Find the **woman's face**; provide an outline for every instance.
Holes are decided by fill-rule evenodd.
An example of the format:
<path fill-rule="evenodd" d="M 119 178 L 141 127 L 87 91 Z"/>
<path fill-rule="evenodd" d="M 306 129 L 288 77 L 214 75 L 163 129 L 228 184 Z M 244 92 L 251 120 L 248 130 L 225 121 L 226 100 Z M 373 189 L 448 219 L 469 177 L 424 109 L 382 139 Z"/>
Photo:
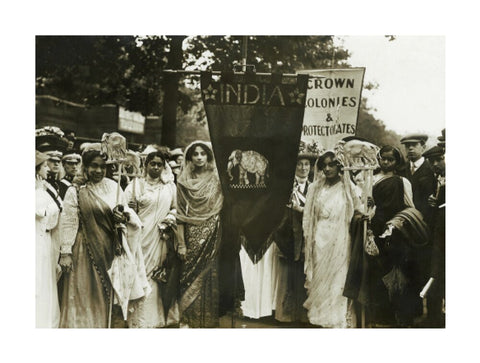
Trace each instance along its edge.
<path fill-rule="evenodd" d="M 395 170 L 396 166 L 396 160 L 393 151 L 389 151 L 381 153 L 379 163 L 380 161 L 380 166 L 382 171 L 385 172 L 390 172 Z"/>
<path fill-rule="evenodd" d="M 326 157 L 324 161 L 324 165 L 322 170 L 328 180 L 336 179 L 339 175 L 340 170 L 338 165 L 337 162 L 332 159 L 332 157 Z"/>
<path fill-rule="evenodd" d="M 195 167 L 202 167 L 206 165 L 207 161 L 207 154 L 202 147 L 198 146 L 196 146 L 192 154 L 192 161 Z"/>
<path fill-rule="evenodd" d="M 46 160 L 42 164 L 41 163 L 38 171 L 37 174 L 42 179 L 46 179 L 48 174 L 49 169 L 50 170 L 48 165 Z"/>
<path fill-rule="evenodd" d="M 310 171 L 310 163 L 308 159 L 300 159 L 297 161 L 296 170 L 296 176 L 300 178 L 304 178 L 307 177 Z"/>
<path fill-rule="evenodd" d="M 96 156 L 91 162 L 88 166 L 86 170 L 87 176 L 89 181 L 93 183 L 97 183 L 99 182 L 105 177 L 106 173 L 106 168 L 107 166 L 104 159 L 99 156 Z"/>
<path fill-rule="evenodd" d="M 152 159 L 151 159 L 147 165 L 146 169 L 147 173 L 151 178 L 155 179 L 159 177 L 163 168 L 163 161 L 160 157 L 156 156 Z"/>

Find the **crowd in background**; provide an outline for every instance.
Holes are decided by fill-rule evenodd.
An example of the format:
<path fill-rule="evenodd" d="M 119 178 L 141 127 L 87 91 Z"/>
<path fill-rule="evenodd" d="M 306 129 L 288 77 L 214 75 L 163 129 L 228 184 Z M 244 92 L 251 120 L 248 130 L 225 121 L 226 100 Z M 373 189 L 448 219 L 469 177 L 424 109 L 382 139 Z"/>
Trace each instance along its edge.
<path fill-rule="evenodd" d="M 91 328 L 123 327 L 140 328 L 179 327 L 219 327 L 219 272 L 222 262 L 219 253 L 222 242 L 222 218 L 223 196 L 211 144 L 204 141 L 194 141 L 184 149 L 150 145 L 138 152 L 128 150 L 122 169 L 105 154 L 100 143 L 75 144 L 74 139 L 54 126 L 36 130 L 36 327 Z M 414 327 L 423 314 L 423 327 L 445 327 L 445 129 L 435 146 L 426 151 L 427 135 L 418 134 L 406 135 L 401 141 L 404 151 L 390 145 L 381 146 L 377 155 L 379 167 L 375 172 L 371 197 L 363 201 L 359 192 L 361 181 L 354 172 L 346 170 L 333 151 L 318 153 L 298 153 L 293 189 L 283 218 L 275 233 L 274 242 L 257 263 L 251 261 L 242 247 L 240 252 L 241 270 L 245 294 L 240 306 L 243 316 L 256 319 L 272 315 L 278 322 L 337 328 L 358 327 Z"/>

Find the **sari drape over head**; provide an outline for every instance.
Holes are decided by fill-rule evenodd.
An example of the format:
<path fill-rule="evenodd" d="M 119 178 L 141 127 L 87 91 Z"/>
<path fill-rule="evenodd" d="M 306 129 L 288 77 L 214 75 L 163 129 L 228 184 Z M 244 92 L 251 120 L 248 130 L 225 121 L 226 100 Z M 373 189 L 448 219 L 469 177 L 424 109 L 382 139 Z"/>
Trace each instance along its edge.
<path fill-rule="evenodd" d="M 185 242 L 187 249 L 187 253 L 181 274 L 180 281 L 181 296 L 179 306 L 180 312 L 191 327 L 213 327 L 218 325 L 218 297 L 217 255 L 219 249 L 221 233 L 220 220 L 220 214 L 223 203 L 223 197 L 214 159 L 207 163 L 205 172 L 197 176 L 191 161 L 185 157 L 181 173 L 177 182 L 177 221 L 184 223 Z M 185 156 L 194 144 L 202 143 L 211 150 L 209 143 L 195 141 L 185 149 Z"/>

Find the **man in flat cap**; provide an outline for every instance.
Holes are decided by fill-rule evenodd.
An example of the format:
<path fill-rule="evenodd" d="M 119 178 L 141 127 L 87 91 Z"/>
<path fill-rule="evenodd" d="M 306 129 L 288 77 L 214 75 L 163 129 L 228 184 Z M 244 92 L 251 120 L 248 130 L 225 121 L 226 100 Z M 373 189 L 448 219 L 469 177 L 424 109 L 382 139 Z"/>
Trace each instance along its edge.
<path fill-rule="evenodd" d="M 428 203 L 428 197 L 435 192 L 436 184 L 436 179 L 430 163 L 425 158 L 422 154 L 425 152 L 425 144 L 428 139 L 428 136 L 424 134 L 411 134 L 402 138 L 401 143 L 405 146 L 406 155 L 409 161 L 405 176 L 412 183 L 413 199 L 416 208 L 422 213 L 427 224 L 431 221 L 432 210 Z"/>
<path fill-rule="evenodd" d="M 425 152 L 424 156 L 431 164 L 437 179 L 436 193 L 431 195 L 428 200 L 430 205 L 434 210 L 432 222 L 432 250 L 430 272 L 429 278 L 433 278 L 433 282 L 427 294 L 427 322 L 428 327 L 437 327 L 441 328 L 445 327 L 445 316 L 443 310 L 442 302 L 445 297 L 445 214 L 446 210 L 445 193 L 445 145 L 445 132 L 443 129 L 438 145 L 433 147 Z"/>
<path fill-rule="evenodd" d="M 59 178 L 61 170 L 61 159 L 63 155 L 62 151 L 56 150 L 47 150 L 43 152 L 50 158 L 47 160 L 47 164 L 50 168 L 47 179 L 47 182 L 51 184 L 56 191 L 59 192 L 60 188 Z"/>
<path fill-rule="evenodd" d="M 429 162 L 423 155 L 425 151 L 428 136 L 424 134 L 411 134 L 402 138 L 401 141 L 405 148 L 407 159 L 409 160 L 406 171 L 406 178 L 411 182 L 412 188 L 414 205 L 422 214 L 426 223 L 431 231 L 433 223 L 433 214 L 434 210 L 429 204 L 429 197 L 436 192 L 436 178 Z M 420 270 L 418 274 L 418 282 L 427 281 L 430 273 L 431 258 L 432 252 L 431 240 L 428 245 L 416 252 Z M 427 311 L 433 300 L 427 298 Z"/>
<path fill-rule="evenodd" d="M 81 155 L 74 153 L 63 155 L 62 160 L 62 164 L 65 172 L 65 176 L 60 180 L 59 185 L 59 194 L 62 199 L 63 200 L 67 190 L 72 184 L 73 180 L 75 176 L 78 172 L 81 161 Z"/>

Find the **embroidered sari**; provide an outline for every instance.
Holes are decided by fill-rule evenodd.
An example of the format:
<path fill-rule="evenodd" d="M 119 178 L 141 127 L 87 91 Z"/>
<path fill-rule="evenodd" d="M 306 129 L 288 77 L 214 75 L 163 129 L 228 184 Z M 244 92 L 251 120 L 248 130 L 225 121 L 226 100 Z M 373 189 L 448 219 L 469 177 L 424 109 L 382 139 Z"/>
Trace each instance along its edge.
<path fill-rule="evenodd" d="M 223 197 L 217 172 L 213 161 L 206 165 L 207 171 L 199 177 L 195 175 L 193 166 L 185 157 L 185 163 L 177 183 L 177 221 L 184 224 L 184 230 L 187 252 L 180 276 L 180 287 L 181 295 L 179 306 L 182 322 L 186 323 L 191 327 L 219 327 L 219 297 L 217 267 L 218 260 L 217 258 L 221 237 L 220 213 L 223 203 Z M 195 142 L 185 149 L 185 155 L 188 150 Z"/>

